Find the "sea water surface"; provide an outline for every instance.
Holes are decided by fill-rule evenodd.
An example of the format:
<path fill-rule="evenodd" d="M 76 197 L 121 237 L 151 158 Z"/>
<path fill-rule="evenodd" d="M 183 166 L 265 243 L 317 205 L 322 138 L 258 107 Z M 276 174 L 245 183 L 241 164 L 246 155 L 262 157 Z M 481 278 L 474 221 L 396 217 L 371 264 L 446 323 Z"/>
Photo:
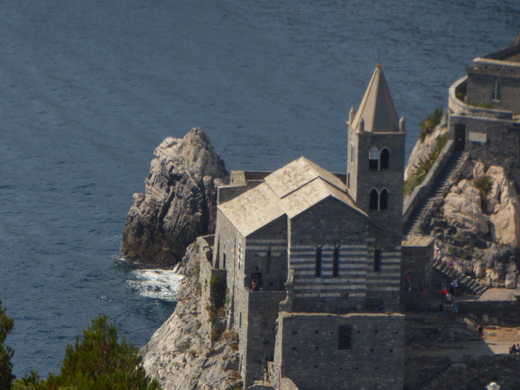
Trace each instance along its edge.
<path fill-rule="evenodd" d="M 303 155 L 332 171 L 344 171 L 346 164 L 346 121 L 350 107 L 358 105 L 377 62 L 382 64 L 399 113 L 407 119 L 407 153 L 414 145 L 420 121 L 440 105 L 446 105 L 448 85 L 463 75 L 472 58 L 506 47 L 520 32 L 520 2 L 504 0 L 473 1 L 359 0 L 288 0 L 284 1 L 202 0 L 3 0 L 0 5 L 0 298 L 15 322 L 15 329 L 6 341 L 16 350 L 13 360 L 17 377 L 36 369 L 42 375 L 58 371 L 66 349 L 98 313 L 106 313 L 128 340 L 141 347 L 173 310 L 178 277 L 171 272 L 149 270 L 132 266 L 118 259 L 121 235 L 134 192 L 142 192 L 154 148 L 167 136 L 181 137 L 193 126 L 203 127 L 230 169 L 273 170 Z"/>

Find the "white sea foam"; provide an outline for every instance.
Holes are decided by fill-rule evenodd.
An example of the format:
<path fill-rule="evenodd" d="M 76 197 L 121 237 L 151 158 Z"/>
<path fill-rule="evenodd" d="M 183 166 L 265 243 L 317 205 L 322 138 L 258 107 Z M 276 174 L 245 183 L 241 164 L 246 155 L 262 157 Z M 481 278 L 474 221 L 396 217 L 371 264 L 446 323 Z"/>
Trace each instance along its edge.
<path fill-rule="evenodd" d="M 134 277 L 127 282 L 139 295 L 150 298 L 158 299 L 166 301 L 175 301 L 178 288 L 182 280 L 183 276 L 174 270 L 143 269 L 132 271 Z"/>

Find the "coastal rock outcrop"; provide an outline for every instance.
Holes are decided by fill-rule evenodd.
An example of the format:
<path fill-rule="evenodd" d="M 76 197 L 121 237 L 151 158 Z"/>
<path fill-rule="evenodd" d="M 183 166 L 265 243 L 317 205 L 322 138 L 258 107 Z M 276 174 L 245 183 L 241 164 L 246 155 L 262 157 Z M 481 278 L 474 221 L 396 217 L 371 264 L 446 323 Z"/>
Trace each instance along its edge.
<path fill-rule="evenodd" d="M 216 218 L 217 185 L 228 181 L 229 175 L 225 168 L 224 163 L 211 145 L 208 136 L 198 128 L 194 128 L 181 139 L 167 138 L 155 149 L 149 174 L 145 182 L 145 194 L 134 194 L 134 202 L 128 213 L 123 234 L 122 254 L 126 260 L 166 267 L 170 266 L 181 260 L 187 246 L 199 236 L 213 232 Z"/>
<path fill-rule="evenodd" d="M 144 367 L 148 374 L 157 379 L 165 390 L 205 390 L 214 389 L 231 390 L 240 388 L 241 379 L 238 370 L 238 339 L 232 333 L 221 333 L 217 331 L 207 315 L 210 302 L 204 294 L 206 281 L 202 282 L 199 277 L 204 271 L 204 264 L 210 256 L 211 250 L 200 237 L 196 242 L 188 247 L 183 263 L 182 270 L 184 278 L 177 294 L 177 305 L 174 312 L 154 334 L 149 342 L 141 351 Z"/>

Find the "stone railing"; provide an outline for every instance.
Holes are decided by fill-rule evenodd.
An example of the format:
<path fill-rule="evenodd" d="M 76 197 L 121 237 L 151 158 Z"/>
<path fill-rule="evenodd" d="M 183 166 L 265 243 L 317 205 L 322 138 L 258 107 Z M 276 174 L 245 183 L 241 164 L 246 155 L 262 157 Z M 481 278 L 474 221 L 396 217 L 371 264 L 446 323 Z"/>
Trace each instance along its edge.
<path fill-rule="evenodd" d="M 513 120 L 513 114 L 511 111 L 486 108 L 468 105 L 457 97 L 457 93 L 466 91 L 467 76 L 464 76 L 451 85 L 449 89 L 449 96 L 448 105 L 450 112 L 459 115 L 463 115 L 480 117 L 493 119 L 508 120 Z"/>
<path fill-rule="evenodd" d="M 403 225 L 405 224 L 415 208 L 424 196 L 426 196 L 432 187 L 440 173 L 446 164 L 454 149 L 454 144 L 453 140 L 448 140 L 448 141 L 422 183 L 414 189 L 410 196 L 405 199 L 403 210 Z"/>

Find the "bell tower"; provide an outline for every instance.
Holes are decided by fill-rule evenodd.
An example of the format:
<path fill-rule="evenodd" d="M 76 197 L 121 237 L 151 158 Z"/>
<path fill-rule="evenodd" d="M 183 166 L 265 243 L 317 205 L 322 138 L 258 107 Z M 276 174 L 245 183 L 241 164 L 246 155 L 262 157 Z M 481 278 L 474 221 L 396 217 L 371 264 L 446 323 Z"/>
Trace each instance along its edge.
<path fill-rule="evenodd" d="M 385 231 L 402 232 L 403 185 L 405 140 L 405 126 L 404 117 L 399 120 L 382 68 L 377 65 L 359 107 L 357 112 L 352 108 L 349 114 L 348 131 L 347 191 L 359 207 L 367 213 L 374 224 Z"/>

